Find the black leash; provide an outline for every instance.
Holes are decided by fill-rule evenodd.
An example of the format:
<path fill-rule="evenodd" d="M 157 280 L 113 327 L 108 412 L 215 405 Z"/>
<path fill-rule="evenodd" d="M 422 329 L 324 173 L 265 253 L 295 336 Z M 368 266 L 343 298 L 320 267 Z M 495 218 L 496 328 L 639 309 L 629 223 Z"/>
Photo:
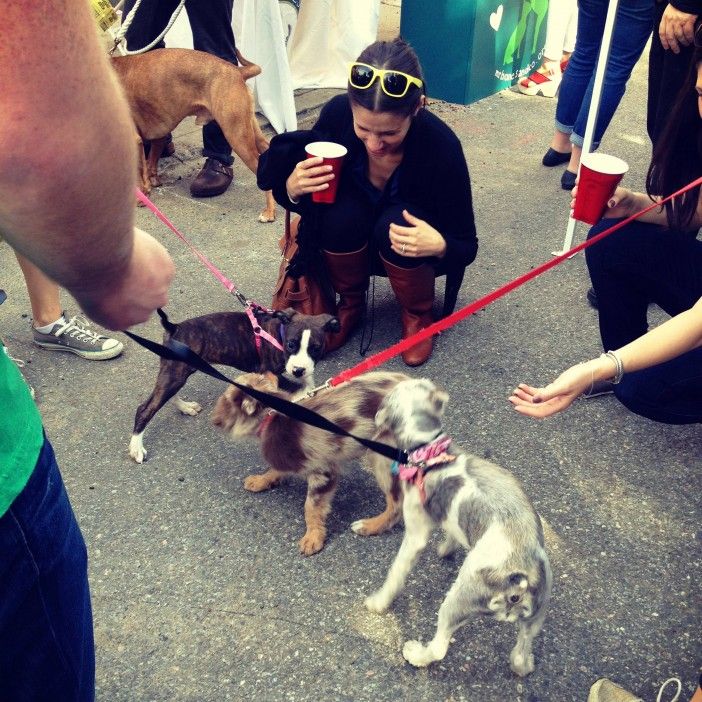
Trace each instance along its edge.
<path fill-rule="evenodd" d="M 407 463 L 407 452 L 383 443 L 354 435 L 317 413 L 303 406 L 236 382 L 227 377 L 203 359 L 186 345 L 171 338 L 163 345 L 127 331 L 122 332 L 148 350 L 164 359 L 182 362 L 212 377 L 233 385 L 270 408 L 293 419 L 335 434 L 349 437 L 373 451 L 399 463 Z"/>

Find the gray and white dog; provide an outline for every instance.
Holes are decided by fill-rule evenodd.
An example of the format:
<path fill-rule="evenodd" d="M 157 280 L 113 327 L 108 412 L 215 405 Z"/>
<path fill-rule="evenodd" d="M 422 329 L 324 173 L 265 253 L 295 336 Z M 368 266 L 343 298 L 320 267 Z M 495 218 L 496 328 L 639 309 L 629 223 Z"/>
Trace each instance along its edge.
<path fill-rule="evenodd" d="M 437 630 L 431 642 L 425 646 L 418 641 L 406 641 L 402 655 L 414 666 L 426 666 L 445 657 L 453 633 L 474 614 L 493 615 L 497 620 L 518 623 L 518 638 L 510 656 L 511 669 L 519 676 L 529 675 L 534 669 L 532 643 L 544 621 L 551 590 L 552 574 L 545 549 L 541 521 L 515 477 L 499 466 L 461 451 L 442 431 L 442 416 L 448 396 L 427 379 L 412 379 L 400 383 L 387 395 L 376 414 L 377 438 L 394 440 L 398 447 L 409 452 L 409 463 L 398 467 L 403 493 L 404 539 L 382 587 L 364 601 L 368 610 L 379 613 L 386 611 L 403 588 L 407 577 L 435 527 L 440 524 L 446 535 L 437 552 L 443 557 L 462 547 L 469 551 L 439 610 Z"/>

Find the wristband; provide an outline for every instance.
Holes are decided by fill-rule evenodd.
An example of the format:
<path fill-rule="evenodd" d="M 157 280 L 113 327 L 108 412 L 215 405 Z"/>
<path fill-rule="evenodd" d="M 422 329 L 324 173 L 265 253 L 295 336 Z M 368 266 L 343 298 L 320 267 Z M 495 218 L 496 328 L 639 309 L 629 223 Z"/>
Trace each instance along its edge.
<path fill-rule="evenodd" d="M 610 359 L 615 365 L 615 374 L 611 382 L 616 385 L 620 383 L 623 377 L 625 371 L 621 359 L 618 354 L 614 351 L 608 351 L 600 356 L 605 357 Z"/>

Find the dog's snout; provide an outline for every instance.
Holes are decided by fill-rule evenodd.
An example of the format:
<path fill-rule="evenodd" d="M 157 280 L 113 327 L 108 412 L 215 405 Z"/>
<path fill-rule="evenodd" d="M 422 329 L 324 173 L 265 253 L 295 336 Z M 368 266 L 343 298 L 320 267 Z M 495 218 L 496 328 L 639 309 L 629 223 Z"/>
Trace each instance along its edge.
<path fill-rule="evenodd" d="M 303 376 L 306 370 L 302 367 L 294 367 L 292 371 L 292 374 L 297 378 L 299 378 Z"/>

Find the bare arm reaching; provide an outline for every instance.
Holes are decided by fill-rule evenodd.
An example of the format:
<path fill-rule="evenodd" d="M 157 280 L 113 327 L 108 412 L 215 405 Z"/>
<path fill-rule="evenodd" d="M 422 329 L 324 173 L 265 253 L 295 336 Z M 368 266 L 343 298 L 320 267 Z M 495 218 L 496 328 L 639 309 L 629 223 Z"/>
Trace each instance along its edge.
<path fill-rule="evenodd" d="M 692 308 L 675 316 L 617 351 L 625 372 L 631 372 L 660 364 L 702 346 L 702 297 Z M 573 366 L 560 375 L 554 382 L 543 388 L 537 388 L 521 383 L 509 399 L 515 410 L 525 415 L 540 418 L 550 416 L 569 407 L 575 399 L 588 389 L 593 381 L 612 379 L 615 375 L 616 367 L 611 358 L 604 356 Z"/>

